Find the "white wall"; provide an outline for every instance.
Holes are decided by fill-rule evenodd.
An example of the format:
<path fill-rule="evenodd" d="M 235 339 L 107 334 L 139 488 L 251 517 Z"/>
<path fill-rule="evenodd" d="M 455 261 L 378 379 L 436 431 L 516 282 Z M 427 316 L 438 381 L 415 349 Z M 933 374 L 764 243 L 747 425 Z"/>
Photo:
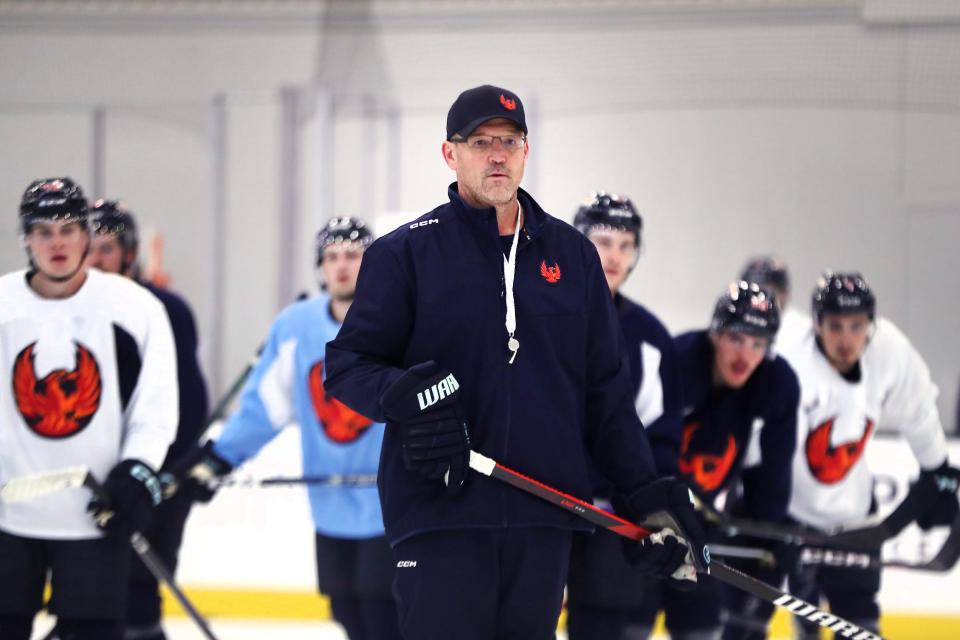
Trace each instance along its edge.
<path fill-rule="evenodd" d="M 660 314 L 674 331 L 704 324 L 718 292 L 751 253 L 779 252 L 793 268 L 797 302 L 804 307 L 814 278 L 823 267 L 862 270 L 878 292 L 881 311 L 904 327 L 928 361 L 942 392 L 940 407 L 948 426 L 954 422 L 960 362 L 954 319 L 960 312 L 960 253 L 954 250 L 960 215 L 960 22 L 911 23 L 901 3 L 860 3 L 827 0 L 772 3 L 765 11 L 748 2 L 678 3 L 565 3 L 560 9 L 543 2 L 391 3 L 341 3 L 325 18 L 324 3 L 247 2 L 232 11 L 219 3 L 162 4 L 101 1 L 0 9 L 0 186 L 9 215 L 0 217 L 0 269 L 21 266 L 12 212 L 26 183 L 41 175 L 70 174 L 93 189 L 91 109 L 106 106 L 105 195 L 125 198 L 146 227 L 164 232 L 174 284 L 195 305 L 206 345 L 216 331 L 224 347 L 219 359 L 207 362 L 220 393 L 264 334 L 282 291 L 312 288 L 311 238 L 320 219 L 334 212 L 376 216 L 380 211 L 424 211 L 442 201 L 451 175 L 438 156 L 447 106 L 461 89 L 488 81 L 518 90 L 531 112 L 531 159 L 525 183 L 548 210 L 567 220 L 589 191 L 602 188 L 630 194 L 645 216 L 647 250 L 626 290 Z M 280 89 L 296 83 L 304 87 L 306 107 L 300 127 L 299 227 L 292 247 L 280 244 Z M 212 228 L 211 100 L 219 93 L 226 97 L 227 218 L 224 228 Z M 391 148 L 385 118 L 365 115 L 361 100 L 377 89 L 399 112 L 399 148 Z M 318 68 L 336 106 L 332 132 L 311 106 Z M 223 238 L 225 282 L 213 283 L 210 253 L 216 238 Z M 279 284 L 280 260 L 290 263 L 296 282 Z M 215 292 L 223 296 L 223 313 L 214 313 Z"/>

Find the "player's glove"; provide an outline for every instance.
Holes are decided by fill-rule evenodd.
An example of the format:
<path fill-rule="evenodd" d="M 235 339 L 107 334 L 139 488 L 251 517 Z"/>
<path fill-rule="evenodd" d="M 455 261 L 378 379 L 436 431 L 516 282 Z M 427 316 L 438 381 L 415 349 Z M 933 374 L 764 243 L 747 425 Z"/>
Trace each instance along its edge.
<path fill-rule="evenodd" d="M 144 462 L 134 459 L 125 459 L 114 466 L 103 483 L 103 494 L 95 496 L 89 503 L 87 509 L 91 513 L 99 529 L 111 532 L 118 532 L 124 530 L 144 530 L 149 524 L 152 511 L 162 500 L 162 490 L 160 482 L 154 471 Z"/>
<path fill-rule="evenodd" d="M 928 510 L 917 518 L 917 523 L 922 529 L 926 530 L 939 525 L 950 525 L 957 516 L 960 505 L 958 501 L 957 492 L 960 487 L 960 471 L 950 467 L 946 460 L 941 466 L 934 470 L 922 470 L 918 482 L 931 484 L 936 492 L 936 500 Z"/>
<path fill-rule="evenodd" d="M 169 472 L 173 479 L 173 483 L 166 482 L 165 493 L 169 496 L 175 493 L 181 493 L 187 496 L 192 501 L 207 503 L 212 499 L 216 492 L 221 479 L 232 472 L 233 466 L 214 452 L 214 441 L 206 441 L 202 447 L 196 448 L 174 464 Z"/>
<path fill-rule="evenodd" d="M 406 468 L 434 480 L 446 477 L 448 492 L 457 493 L 465 481 L 469 468 L 470 435 L 468 423 L 462 413 L 460 387 L 453 374 L 432 360 L 412 367 L 387 389 L 380 400 L 386 420 L 400 429 L 403 460 Z"/>
<path fill-rule="evenodd" d="M 624 550 L 627 560 L 638 568 L 662 577 L 673 576 L 675 586 L 682 588 L 692 588 L 696 581 L 695 567 L 709 565 L 709 553 L 703 529 L 693 507 L 688 489 L 685 484 L 671 477 L 664 477 L 634 491 L 628 495 L 620 494 L 613 497 L 613 506 L 618 513 L 644 526 L 651 526 L 665 513 L 671 522 L 661 531 L 663 540 L 660 544 L 651 536 L 646 540 L 653 544 L 640 544 L 626 539 Z M 699 559 L 694 562 L 693 553 Z"/>

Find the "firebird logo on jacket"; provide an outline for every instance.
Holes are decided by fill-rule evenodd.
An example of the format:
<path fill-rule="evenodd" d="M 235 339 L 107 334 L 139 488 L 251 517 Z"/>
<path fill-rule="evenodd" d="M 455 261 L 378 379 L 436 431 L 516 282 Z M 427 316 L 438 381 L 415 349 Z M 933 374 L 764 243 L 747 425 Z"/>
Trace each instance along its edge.
<path fill-rule="evenodd" d="M 681 472 L 692 480 L 705 491 L 712 492 L 721 487 L 737 456 L 737 447 L 736 440 L 733 435 L 727 434 L 725 450 L 720 454 L 714 454 L 695 451 L 690 453 L 690 445 L 695 433 L 701 426 L 699 422 L 692 422 L 684 427 L 682 438 L 680 457 L 678 461 L 678 466 Z"/>
<path fill-rule="evenodd" d="M 508 99 L 505 95 L 501 94 L 500 98 L 500 102 L 502 106 L 506 109 L 513 112 L 516 108 L 516 101 L 512 99 Z"/>
<path fill-rule="evenodd" d="M 319 361 L 310 369 L 308 384 L 315 413 L 325 433 L 330 439 L 339 444 L 346 444 L 356 441 L 372 425 L 372 421 L 351 409 L 334 398 L 328 398 L 325 393 L 322 376 L 323 370 L 323 362 Z"/>
<path fill-rule="evenodd" d="M 80 432 L 89 424 L 99 408 L 102 390 L 100 371 L 92 352 L 76 341 L 75 365 L 73 370 L 57 369 L 50 372 L 42 379 L 38 381 L 34 365 L 35 359 L 34 348 L 37 343 L 33 342 L 20 352 L 15 361 L 13 375 L 14 394 L 18 410 L 30 429 L 40 436 L 48 438 L 67 438 Z"/>
<path fill-rule="evenodd" d="M 540 267 L 540 274 L 548 283 L 553 284 L 557 283 L 561 278 L 561 271 L 559 265 L 555 262 L 553 266 L 548 267 L 545 261 L 542 261 Z"/>
<path fill-rule="evenodd" d="M 807 437 L 805 445 L 805 450 L 807 462 L 812 475 L 820 482 L 826 484 L 835 484 L 844 478 L 861 457 L 874 428 L 874 422 L 867 417 L 864 433 L 858 440 L 842 443 L 836 446 L 831 445 L 831 438 L 835 418 L 831 418 L 816 427 Z"/>
<path fill-rule="evenodd" d="M 450 395 L 459 389 L 459 384 L 451 373 L 439 382 L 429 387 L 423 391 L 417 393 L 420 410 L 422 411 Z"/>

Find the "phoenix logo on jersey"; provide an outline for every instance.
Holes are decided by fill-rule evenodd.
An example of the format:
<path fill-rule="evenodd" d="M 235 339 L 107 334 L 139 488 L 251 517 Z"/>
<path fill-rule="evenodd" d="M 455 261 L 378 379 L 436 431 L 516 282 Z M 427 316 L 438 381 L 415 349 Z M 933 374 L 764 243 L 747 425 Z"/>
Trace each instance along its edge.
<path fill-rule="evenodd" d="M 540 270 L 540 274 L 548 283 L 553 284 L 557 283 L 561 278 L 561 271 L 560 266 L 556 263 L 552 266 L 548 266 L 545 261 L 541 261 Z"/>
<path fill-rule="evenodd" d="M 812 475 L 820 482 L 826 484 L 834 484 L 842 480 L 861 457 L 874 428 L 874 422 L 867 417 L 863 434 L 859 439 L 847 442 L 834 446 L 831 442 L 835 417 L 827 420 L 819 425 L 808 434 L 805 445 L 805 452 L 808 465 Z"/>
<path fill-rule="evenodd" d="M 319 361 L 310 370 L 308 384 L 314 409 L 318 420 L 327 436 L 336 443 L 345 444 L 356 441 L 372 425 L 372 421 L 351 409 L 337 400 L 326 396 L 323 384 L 323 362 Z"/>
<path fill-rule="evenodd" d="M 709 453 L 698 450 L 691 451 L 691 444 L 696 433 L 700 428 L 700 422 L 695 421 L 686 425 L 683 430 L 680 453 L 678 464 L 680 471 L 692 480 L 705 491 L 712 492 L 720 488 L 723 484 L 737 456 L 737 445 L 736 440 L 732 434 L 727 434 L 725 447 L 722 453 Z"/>
<path fill-rule="evenodd" d="M 37 343 L 33 342 L 19 353 L 14 363 L 13 386 L 17 408 L 27 425 L 38 435 L 48 438 L 65 438 L 77 434 L 89 424 L 99 408 L 102 391 L 100 369 L 94 356 L 88 349 L 75 341 L 75 364 L 73 370 L 55 369 L 38 381 L 35 369 L 35 356 L 34 349 Z"/>

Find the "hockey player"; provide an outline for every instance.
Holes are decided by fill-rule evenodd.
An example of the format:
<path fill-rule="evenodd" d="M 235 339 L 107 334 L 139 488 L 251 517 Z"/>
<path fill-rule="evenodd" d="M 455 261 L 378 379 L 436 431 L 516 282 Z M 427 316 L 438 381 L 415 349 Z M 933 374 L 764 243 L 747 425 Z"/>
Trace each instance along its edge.
<path fill-rule="evenodd" d="M 192 454 L 183 466 L 187 475 L 181 489 L 206 502 L 213 496 L 215 481 L 255 455 L 291 421 L 299 423 L 305 475 L 375 475 L 383 436 L 383 424 L 376 424 L 330 397 L 325 388 L 325 344 L 335 336 L 354 298 L 358 273 L 364 251 L 374 238 L 366 224 L 357 218 L 335 217 L 318 233 L 316 241 L 316 265 L 325 294 L 289 305 L 275 320 L 260 359 L 244 389 L 239 410 L 229 418 L 221 436 Z M 334 618 L 344 627 L 351 640 L 399 640 L 396 608 L 390 592 L 395 568 L 384 534 L 379 500 L 375 486 L 328 486 L 318 485 L 307 486 L 316 530 L 315 543 L 319 590 L 330 598 Z"/>
<path fill-rule="evenodd" d="M 91 501 L 88 489 L 69 489 L 27 502 L 0 505 L 0 640 L 28 640 L 35 614 L 41 607 L 48 570 L 53 590 L 48 610 L 58 616 L 65 640 L 120 640 L 130 557 L 126 533 L 146 528 L 152 510 L 161 500 L 161 488 L 155 472 L 163 460 L 178 424 L 175 350 L 169 322 L 158 299 L 126 278 L 85 269 L 84 261 L 90 245 L 87 204 L 80 188 L 67 177 L 34 181 L 26 190 L 20 206 L 20 223 L 30 267 L 0 277 L 0 387 L 13 392 L 0 394 L 0 481 L 77 465 L 86 466 L 102 483 L 106 494 Z"/>
<path fill-rule="evenodd" d="M 936 392 L 926 364 L 899 329 L 887 319 L 876 317 L 876 297 L 862 276 L 857 272 L 835 273 L 827 271 L 818 280 L 812 303 L 816 331 L 786 355 L 799 376 L 802 392 L 793 475 L 794 490 L 790 504 L 790 516 L 804 524 L 825 528 L 858 524 L 874 509 L 873 476 L 862 456 L 876 430 L 896 429 L 906 438 L 920 466 L 920 482 L 929 482 L 943 489 L 934 507 L 917 521 L 922 527 L 951 523 L 959 508 L 953 483 L 936 483 L 948 470 L 946 441 L 935 403 Z M 829 600 L 830 610 L 862 627 L 877 631 L 880 613 L 876 597 L 880 587 L 880 568 L 866 568 L 802 566 L 791 578 L 791 591 L 814 604 L 822 596 Z M 820 637 L 817 630 L 801 626 L 801 634 L 804 639 Z"/>
<path fill-rule="evenodd" d="M 197 358 L 198 341 L 194 317 L 185 300 L 172 292 L 137 280 L 162 302 L 172 327 L 177 355 L 177 374 L 179 385 L 179 420 L 176 437 L 161 468 L 161 473 L 169 472 L 173 462 L 181 458 L 198 439 L 208 413 L 208 400 L 205 382 Z M 139 239 L 136 221 L 131 212 L 120 202 L 100 199 L 91 206 L 90 219 L 93 236 L 87 265 L 108 273 L 119 274 L 136 279 Z M 156 579 L 136 557 L 132 562 L 127 604 L 126 636 L 138 640 L 166 640 L 161 623 L 161 600 Z M 172 572 L 176 569 L 184 527 L 192 502 L 185 495 L 175 495 L 157 508 L 150 526 L 144 533 L 154 549 Z"/>
<path fill-rule="evenodd" d="M 752 259 L 746 264 L 740 276 L 741 280 L 757 283 L 762 287 L 773 289 L 781 311 L 781 322 L 776 338 L 776 346 L 778 351 L 790 350 L 793 345 L 803 339 L 806 334 L 812 331 L 812 322 L 809 314 L 799 311 L 791 302 L 791 282 L 786 264 L 780 259 L 774 256 L 761 256 Z"/>
<path fill-rule="evenodd" d="M 449 201 L 379 240 L 369 248 L 360 274 L 357 297 L 336 339 L 328 345 L 328 391 L 359 412 L 387 423 L 379 475 L 386 530 L 398 562 L 396 586 L 403 635 L 410 640 L 543 640 L 553 638 L 567 574 L 572 532 L 592 528 L 582 519 L 490 478 L 469 475 L 469 451 L 473 448 L 577 497 L 592 498 L 587 462 L 590 457 L 622 496 L 621 513 L 632 518 L 670 508 L 700 538 L 685 489 L 671 480 L 657 480 L 650 449 L 635 412 L 629 369 L 620 352 L 621 334 L 596 248 L 576 230 L 544 212 L 531 196 L 519 188 L 529 151 L 523 105 L 515 93 L 488 84 L 462 92 L 449 109 L 442 155 L 458 180 L 448 188 Z M 631 545 L 631 558 L 648 570 L 667 577 L 685 562 L 688 546 L 675 535 Z"/>
<path fill-rule="evenodd" d="M 779 323 L 779 310 L 773 296 L 754 283 L 734 282 L 717 301 L 709 329 L 682 334 L 675 339 L 683 389 L 683 428 L 678 463 L 679 471 L 703 501 L 713 505 L 723 493 L 728 509 L 746 517 L 774 522 L 784 522 L 790 495 L 790 467 L 795 446 L 799 387 L 796 376 L 784 359 L 771 351 Z M 721 626 L 721 604 L 727 605 L 723 637 L 729 640 L 763 639 L 773 606 L 705 578 L 694 592 L 681 592 L 665 584 L 657 597 L 655 588 L 644 601 L 648 634 L 658 609 L 663 607 L 671 637 L 678 640 L 719 638 Z M 747 570 L 757 577 L 778 583 L 785 577 L 787 567 L 767 575 L 755 567 Z"/>
<path fill-rule="evenodd" d="M 642 218 L 629 198 L 607 193 L 596 193 L 575 213 L 574 226 L 592 241 L 597 250 L 627 346 L 636 408 L 651 446 L 658 473 L 676 476 L 681 426 L 680 381 L 673 340 L 661 321 L 644 307 L 630 300 L 619 291 L 637 263 L 641 246 Z M 567 591 L 567 629 L 570 640 L 618 640 L 630 636 L 628 630 L 630 614 L 640 606 L 648 579 L 626 562 L 621 551 L 621 537 L 600 528 L 592 535 L 578 534 L 574 537 Z M 609 506 L 613 487 L 593 470 L 594 503 Z"/>

